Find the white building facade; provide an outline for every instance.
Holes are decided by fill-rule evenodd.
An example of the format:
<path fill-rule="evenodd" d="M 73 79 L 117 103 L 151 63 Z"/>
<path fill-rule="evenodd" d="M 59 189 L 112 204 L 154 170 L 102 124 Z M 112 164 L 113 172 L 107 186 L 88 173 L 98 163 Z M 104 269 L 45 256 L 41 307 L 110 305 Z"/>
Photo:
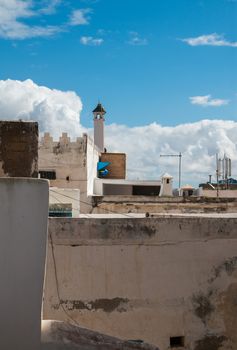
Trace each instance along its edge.
<path fill-rule="evenodd" d="M 93 140 L 90 139 L 87 134 L 83 134 L 83 136 L 76 139 L 76 141 L 71 141 L 70 137 L 64 132 L 58 141 L 52 139 L 54 138 L 48 133 L 45 133 L 40 142 L 39 147 L 39 174 L 41 178 L 46 178 L 50 180 L 50 186 L 65 189 L 80 189 L 80 211 L 83 213 L 89 212 L 91 207 L 91 202 L 89 196 L 93 195 L 93 185 L 94 179 L 97 175 L 97 165 L 100 153 L 98 149 L 94 144 Z"/>

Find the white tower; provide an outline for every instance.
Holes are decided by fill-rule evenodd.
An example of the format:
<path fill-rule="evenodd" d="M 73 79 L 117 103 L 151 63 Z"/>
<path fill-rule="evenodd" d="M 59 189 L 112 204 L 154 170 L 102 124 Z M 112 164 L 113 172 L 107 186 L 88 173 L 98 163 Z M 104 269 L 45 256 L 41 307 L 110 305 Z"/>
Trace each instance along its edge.
<path fill-rule="evenodd" d="M 101 152 L 104 152 L 104 120 L 105 122 L 104 116 L 106 112 L 101 103 L 98 103 L 97 107 L 93 110 L 94 118 L 94 144 L 98 147 Z"/>

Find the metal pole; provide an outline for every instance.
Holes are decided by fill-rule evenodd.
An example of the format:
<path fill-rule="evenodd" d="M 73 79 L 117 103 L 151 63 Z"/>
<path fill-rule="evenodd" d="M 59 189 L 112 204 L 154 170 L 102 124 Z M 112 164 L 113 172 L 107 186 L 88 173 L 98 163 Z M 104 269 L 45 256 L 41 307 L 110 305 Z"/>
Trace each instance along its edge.
<path fill-rule="evenodd" d="M 219 167 L 218 154 L 216 154 L 216 171 L 217 185 L 217 199 L 219 196 Z"/>
<path fill-rule="evenodd" d="M 179 191 L 181 187 L 181 161 L 182 155 L 180 151 L 179 156 Z"/>
<path fill-rule="evenodd" d="M 182 161 L 181 163 L 182 154 L 180 151 L 179 154 L 172 154 L 162 155 L 161 153 L 160 157 L 179 157 L 179 181 L 178 179 L 179 183 L 179 191 L 181 187 L 181 169 L 182 171 L 181 166 Z"/>

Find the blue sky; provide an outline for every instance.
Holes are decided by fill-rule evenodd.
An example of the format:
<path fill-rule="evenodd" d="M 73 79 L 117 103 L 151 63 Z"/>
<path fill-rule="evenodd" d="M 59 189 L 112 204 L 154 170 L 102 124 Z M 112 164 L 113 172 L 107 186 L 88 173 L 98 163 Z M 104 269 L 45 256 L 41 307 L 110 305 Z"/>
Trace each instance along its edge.
<path fill-rule="evenodd" d="M 0 0 L 0 48 L 1 54 L 0 79 L 24 80 L 28 78 L 32 79 L 36 84 L 46 86 L 52 89 L 73 90 L 82 98 L 83 108 L 80 120 L 85 127 L 92 127 L 91 111 L 99 99 L 107 110 L 107 123 L 125 124 L 129 126 L 139 126 L 156 122 L 160 124 L 170 126 L 207 119 L 236 120 L 237 104 L 237 28 L 236 24 L 237 12 L 237 1 L 231 0 L 97 0 L 32 1 L 24 0 Z"/>
<path fill-rule="evenodd" d="M 105 142 L 107 150 L 114 152 L 125 152 L 127 156 L 127 177 L 137 179 L 158 179 L 162 173 L 167 172 L 174 176 L 175 186 L 178 180 L 178 164 L 176 159 L 160 158 L 159 154 L 182 154 L 182 183 L 198 184 L 207 181 L 209 174 L 215 175 L 216 152 L 221 156 L 225 154 L 232 159 L 232 176 L 237 178 L 237 25 L 237 0 L 0 0 L 0 113 L 1 119 L 22 119 L 39 121 L 40 132 L 50 132 L 56 140 L 62 132 L 67 132 L 73 139 L 85 132 L 92 134 L 92 112 L 99 99 L 107 110 L 106 119 Z"/>

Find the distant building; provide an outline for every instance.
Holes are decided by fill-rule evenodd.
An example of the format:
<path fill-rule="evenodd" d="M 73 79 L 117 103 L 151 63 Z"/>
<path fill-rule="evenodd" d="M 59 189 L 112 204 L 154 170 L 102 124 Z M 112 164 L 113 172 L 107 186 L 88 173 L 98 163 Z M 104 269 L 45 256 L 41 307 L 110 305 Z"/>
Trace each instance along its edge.
<path fill-rule="evenodd" d="M 161 181 L 157 180 L 157 181 L 130 180 L 118 179 L 100 179 L 96 178 L 95 181 L 95 195 L 101 196 L 105 196 L 112 195 L 110 196 L 118 195 L 135 196 L 133 195 L 148 196 L 159 196 L 161 187 Z"/>
<path fill-rule="evenodd" d="M 96 178 L 95 181 L 94 191 L 95 195 L 102 196 L 106 196 L 110 195 L 112 196 L 116 195 L 137 196 L 161 196 L 168 197 L 172 196 L 172 186 L 173 180 L 172 176 L 168 175 L 169 174 L 164 174 L 161 180 L 137 180 L 115 179 L 106 179 L 108 178 L 100 179 Z"/>
<path fill-rule="evenodd" d="M 210 197 L 231 198 L 237 198 L 237 180 L 231 178 L 226 181 L 227 180 L 220 180 L 217 185 L 217 183 L 212 183 L 210 182 L 199 184 L 198 194 L 202 197 Z"/>
<path fill-rule="evenodd" d="M 82 213 L 86 213 L 90 211 L 91 205 L 90 199 L 87 197 L 93 195 L 94 178 L 97 176 L 97 164 L 99 160 L 100 152 L 91 139 L 84 133 L 82 137 L 78 137 L 75 141 L 71 141 L 67 134 L 64 132 L 58 141 L 53 140 L 53 139 L 49 133 L 45 133 L 39 144 L 39 174 L 41 178 L 46 178 L 50 180 L 50 186 L 65 189 L 80 189 L 80 202 L 81 200 L 80 208 Z"/>
<path fill-rule="evenodd" d="M 100 102 L 93 111 L 94 129 L 94 142 L 88 135 L 84 134 L 75 141 L 71 141 L 70 137 L 64 132 L 58 141 L 53 140 L 49 133 L 45 133 L 40 142 L 39 149 L 39 177 L 50 179 L 50 186 L 65 189 L 76 189 L 80 190 L 80 209 L 81 213 L 89 213 L 92 209 L 92 205 L 91 196 L 115 195 L 148 196 L 163 196 L 168 197 L 172 196 L 172 187 L 173 177 L 165 173 L 161 180 L 146 181 L 132 180 L 126 180 L 126 153 L 119 153 L 107 152 L 104 146 L 104 124 L 106 111 Z M 54 211 L 58 212 L 56 206 Z"/>
<path fill-rule="evenodd" d="M 183 186 L 182 186 L 180 190 L 180 196 L 185 197 L 189 197 L 194 195 L 195 193 L 195 188 L 191 185 L 187 184 Z"/>

